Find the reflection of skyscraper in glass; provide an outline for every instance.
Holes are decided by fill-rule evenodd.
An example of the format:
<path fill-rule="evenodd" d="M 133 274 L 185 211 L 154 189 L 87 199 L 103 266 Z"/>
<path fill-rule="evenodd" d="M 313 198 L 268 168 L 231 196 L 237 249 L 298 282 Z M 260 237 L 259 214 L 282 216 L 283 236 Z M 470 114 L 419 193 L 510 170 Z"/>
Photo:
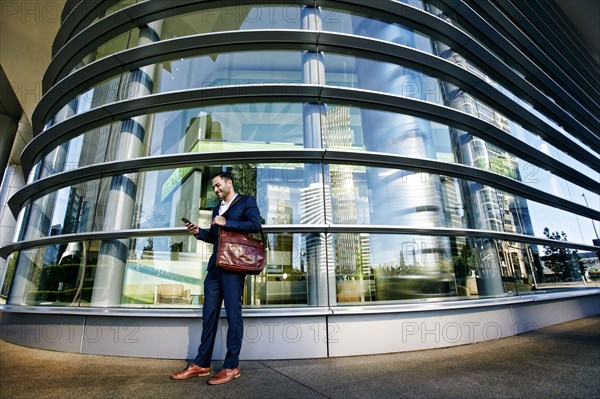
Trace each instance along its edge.
<path fill-rule="evenodd" d="M 177 203 L 177 208 L 174 220 L 178 220 L 182 217 L 190 217 L 186 215 L 194 215 L 196 211 L 200 206 L 198 201 L 201 197 L 202 183 L 202 174 L 200 170 L 189 168 L 178 168 L 174 173 L 173 177 L 181 179 L 181 188 L 180 199 Z M 183 142 L 183 148 L 185 152 L 197 152 L 201 150 L 201 146 L 203 141 L 215 138 L 220 140 L 221 136 L 221 132 L 220 123 L 212 121 L 212 116 L 203 112 L 191 119 L 188 126 L 185 130 L 185 134 Z M 175 189 L 179 185 L 175 182 L 171 181 L 171 190 Z"/>
<path fill-rule="evenodd" d="M 265 217 L 266 222 L 271 225 L 282 224 L 291 224 L 293 217 L 293 210 L 291 202 L 291 190 L 289 187 L 267 184 L 266 206 L 267 210 Z M 293 236 L 284 234 L 273 234 L 274 242 L 269 243 L 270 248 L 268 261 L 267 272 L 270 272 L 269 268 L 272 268 L 280 273 L 290 273 L 293 266 L 292 262 L 293 258 Z"/>
<path fill-rule="evenodd" d="M 304 243 L 303 247 L 306 248 L 306 263 L 308 280 L 309 304 L 316 305 L 327 305 L 328 291 L 327 285 L 322 282 L 330 281 L 329 277 L 333 275 L 334 254 L 330 253 L 327 248 L 332 248 L 332 235 L 329 233 L 310 233 L 303 236 Z M 300 224 L 316 224 L 331 223 L 331 196 L 329 186 L 318 183 L 312 183 L 308 187 L 301 189 L 301 198 Z"/>
<path fill-rule="evenodd" d="M 442 201 L 445 206 L 445 226 L 451 228 L 463 228 L 463 215 L 464 215 L 462 202 L 458 194 L 459 190 L 459 180 L 450 176 L 444 176 L 440 176 Z M 464 245 L 466 241 L 464 237 L 456 236 L 454 237 L 449 237 L 448 239 L 450 246 L 450 252 L 454 257 L 459 256 L 459 250 Z"/>
<path fill-rule="evenodd" d="M 461 180 L 463 199 L 467 207 L 467 227 L 472 228 L 533 235 L 533 231 L 526 202 L 521 198 L 478 183 Z M 464 131 L 452 128 L 451 132 L 454 143 L 455 155 L 460 163 L 499 174 L 517 180 L 521 180 L 517 158 L 504 150 Z M 495 274 L 498 269 L 503 276 L 526 277 L 531 260 L 530 247 L 526 244 L 501 241 L 502 248 L 496 248 L 491 244 L 481 252 L 486 260 L 479 267 Z M 510 133 L 509 119 L 448 82 L 443 83 L 446 102 L 453 108 L 474 116 Z M 448 47 L 439 43 L 436 47 L 438 55 L 468 70 L 490 84 L 497 85 L 491 79 L 475 68 L 465 59 Z M 496 287 L 498 292 L 502 292 L 502 287 Z"/>
<path fill-rule="evenodd" d="M 329 182 L 331 189 L 332 206 L 334 211 L 334 224 L 357 224 L 357 206 L 356 202 L 357 192 L 354 182 L 353 171 L 355 167 L 348 165 L 331 165 L 329 171 Z M 336 264 L 335 266 L 336 274 L 359 277 L 363 275 L 363 266 L 370 266 L 361 262 L 362 256 L 361 239 L 360 235 L 349 233 L 337 233 L 334 238 L 334 247 Z M 323 126 L 323 138 L 326 148 L 351 148 L 353 132 L 350 123 L 350 109 L 346 107 L 333 107 L 328 108 Z"/>

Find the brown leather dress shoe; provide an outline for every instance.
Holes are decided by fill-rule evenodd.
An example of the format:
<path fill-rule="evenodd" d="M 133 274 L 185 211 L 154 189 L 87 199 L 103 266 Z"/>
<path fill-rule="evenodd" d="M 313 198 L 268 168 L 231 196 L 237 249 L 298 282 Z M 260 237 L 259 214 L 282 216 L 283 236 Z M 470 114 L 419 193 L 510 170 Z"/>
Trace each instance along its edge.
<path fill-rule="evenodd" d="M 223 384 L 233 380 L 241 376 L 240 370 L 239 366 L 234 369 L 223 369 L 215 376 L 208 380 L 208 384 L 213 385 Z"/>
<path fill-rule="evenodd" d="M 171 379 L 182 380 L 197 376 L 201 377 L 210 375 L 210 368 L 202 367 L 196 365 L 192 363 L 183 371 L 178 373 L 171 374 Z"/>

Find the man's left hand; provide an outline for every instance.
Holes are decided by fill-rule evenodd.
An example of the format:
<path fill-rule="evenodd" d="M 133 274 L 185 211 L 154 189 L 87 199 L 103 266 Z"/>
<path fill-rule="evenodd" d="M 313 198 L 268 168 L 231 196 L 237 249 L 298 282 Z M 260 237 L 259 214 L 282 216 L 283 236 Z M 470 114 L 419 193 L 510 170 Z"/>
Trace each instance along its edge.
<path fill-rule="evenodd" d="M 225 226 L 226 224 L 226 219 L 222 216 L 216 216 L 213 220 L 213 222 L 211 223 L 221 226 Z"/>

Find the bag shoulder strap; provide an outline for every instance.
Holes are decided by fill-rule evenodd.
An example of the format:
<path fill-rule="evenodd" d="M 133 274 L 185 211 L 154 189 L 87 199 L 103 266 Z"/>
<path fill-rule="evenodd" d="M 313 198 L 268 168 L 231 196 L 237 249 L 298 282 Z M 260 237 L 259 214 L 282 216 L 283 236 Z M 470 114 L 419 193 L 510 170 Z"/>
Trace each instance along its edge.
<path fill-rule="evenodd" d="M 241 200 L 242 196 L 241 194 L 237 194 L 237 196 L 230 206 L 229 206 L 228 210 L 235 204 L 240 200 Z"/>
<path fill-rule="evenodd" d="M 233 202 L 232 202 L 224 213 L 224 214 L 228 212 L 240 199 L 241 201 L 242 196 L 241 194 L 237 194 L 237 195 Z"/>
<path fill-rule="evenodd" d="M 237 194 L 237 196 L 233 202 L 231 203 L 226 212 L 233 207 L 233 205 L 237 203 L 238 201 L 242 199 L 242 195 L 241 194 Z M 259 223 L 260 229 L 261 239 L 266 249 L 267 242 L 265 239 L 264 234 L 262 229 L 262 225 L 263 224 Z"/>

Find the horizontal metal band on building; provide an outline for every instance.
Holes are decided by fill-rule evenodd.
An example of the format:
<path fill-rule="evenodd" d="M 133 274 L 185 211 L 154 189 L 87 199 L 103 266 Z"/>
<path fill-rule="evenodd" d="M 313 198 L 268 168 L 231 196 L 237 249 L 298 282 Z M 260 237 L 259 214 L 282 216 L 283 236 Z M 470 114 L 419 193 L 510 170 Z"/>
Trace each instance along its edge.
<path fill-rule="evenodd" d="M 276 85 L 249 85 L 187 90 L 176 92 L 163 93 L 109 104 L 72 117 L 49 129 L 32 140 L 25 148 L 21 157 L 23 168 L 26 174 L 30 172 L 34 162 L 38 160 L 45 149 L 52 148 L 84 131 L 118 120 L 148 113 L 198 106 L 229 104 L 233 98 L 236 103 L 269 101 L 284 102 L 304 101 L 309 102 L 331 102 L 345 105 L 363 107 L 411 115 L 435 121 L 464 130 L 504 149 L 526 161 L 549 171 L 565 179 L 600 194 L 600 183 L 582 173 L 531 147 L 524 147 L 525 143 L 491 124 L 468 114 L 443 106 L 412 99 L 363 90 L 305 85 L 274 84 Z"/>
<path fill-rule="evenodd" d="M 541 57 L 551 54 L 560 67 L 567 69 L 573 69 L 573 74 L 580 75 L 596 88 L 596 94 L 600 87 L 600 74 L 598 70 L 598 62 L 592 58 L 588 47 L 579 40 L 578 36 L 569 25 L 564 23 L 564 17 L 559 15 L 559 9 L 555 3 L 550 3 L 545 0 L 531 0 L 525 3 L 518 3 L 520 8 L 516 8 L 512 2 L 499 2 L 495 4 L 504 14 L 519 22 L 518 28 L 534 39 L 541 48 Z"/>
<path fill-rule="evenodd" d="M 546 112 L 548 116 L 562 125 L 571 129 L 573 134 L 596 151 L 600 151 L 600 146 L 594 132 L 588 129 L 572 116 L 582 114 L 582 118 L 595 120 L 594 114 L 581 107 L 570 107 L 568 113 L 551 100 L 541 91 L 526 80 L 484 47 L 473 41 L 466 33 L 426 12 L 400 3 L 382 1 L 366 5 L 361 0 L 347 0 L 345 1 L 318 1 L 319 6 L 337 7 L 341 10 L 363 12 L 389 21 L 391 15 L 395 20 L 429 35 L 448 44 L 476 65 L 488 75 L 537 108 Z M 119 33 L 135 26 L 139 26 L 152 21 L 185 12 L 210 8 L 215 6 L 213 0 L 200 3 L 189 0 L 181 0 L 165 3 L 169 6 L 158 6 L 156 2 L 147 2 L 128 7 L 126 12 L 122 10 L 107 17 L 93 25 L 94 31 L 84 33 L 76 37 L 82 43 L 67 43 L 77 54 L 57 54 L 47 71 L 44 81 L 49 82 L 43 87 L 50 87 L 57 79 L 57 74 L 51 72 L 56 69 L 55 62 L 62 68 L 68 66 L 68 59 L 73 58 L 78 54 L 81 58 L 93 48 L 85 48 L 98 38 L 103 37 L 106 41 Z M 226 3 L 248 6 L 248 1 L 230 1 Z M 313 6 L 313 2 L 298 1 L 292 4 Z M 272 1 L 271 4 L 290 4 L 290 1 Z M 537 133 L 544 138 L 546 134 L 543 130 Z M 37 123 L 34 117 L 34 133 L 36 130 Z M 560 102 L 566 99 L 559 97 Z"/>
<path fill-rule="evenodd" d="M 34 135 L 38 135 L 46 121 L 70 100 L 87 88 L 126 71 L 147 65 L 166 61 L 170 59 L 246 50 L 315 50 L 363 56 L 375 60 L 389 62 L 410 67 L 453 84 L 482 101 L 526 129 L 538 135 L 556 148 L 571 154 L 577 154 L 591 167 L 600 168 L 600 160 L 578 144 L 565 137 L 563 133 L 522 107 L 516 102 L 500 92 L 484 80 L 463 68 L 436 56 L 404 46 L 352 35 L 298 30 L 284 30 L 280 31 L 260 30 L 261 31 L 216 33 L 157 42 L 108 56 L 76 71 L 46 92 L 38 104 L 33 115 Z M 593 141 L 593 133 L 562 110 L 568 124 L 566 126 Z"/>
<path fill-rule="evenodd" d="M 137 306 L 131 304 L 119 307 L 71 306 L 54 306 L 6 305 L 0 304 L 0 313 L 37 314 L 61 316 L 63 315 L 76 316 L 135 317 L 170 318 L 195 318 L 202 317 L 202 310 L 201 305 L 180 305 L 181 307 L 153 305 Z M 279 306 L 270 308 L 266 307 L 260 308 L 242 308 L 244 318 L 273 317 L 299 317 L 330 316 L 334 314 L 330 306 L 315 306 L 305 305 L 301 307 L 296 306 L 292 307 L 285 307 Z M 492 306 L 491 301 L 495 300 L 490 298 L 482 300 L 481 307 Z M 496 302 L 508 299 L 513 297 L 495 298 Z M 225 309 L 221 309 L 220 317 L 226 317 Z M 522 298 L 523 303 L 532 299 Z M 516 303 L 516 297 L 510 303 Z M 498 303 L 494 306 L 499 306 L 503 303 Z M 572 296 L 578 296 L 574 292 Z M 387 305 L 388 311 L 391 305 Z"/>
<path fill-rule="evenodd" d="M 28 185 L 17 192 L 9 199 L 8 204 L 14 215 L 18 215 L 19 211 L 37 198 L 62 188 L 83 182 L 122 174 L 195 164 L 196 165 L 211 165 L 217 163 L 229 164 L 245 162 L 271 163 L 321 163 L 365 166 L 417 171 L 454 177 L 471 181 L 475 181 L 551 206 L 581 215 L 593 219 L 600 220 L 600 212 L 547 193 L 498 174 L 458 164 L 450 164 L 441 161 L 377 153 L 369 153 L 338 150 L 310 149 L 287 150 L 273 149 L 274 150 L 200 153 L 191 153 L 140 158 L 131 160 L 114 161 L 80 168 L 48 177 Z"/>
<path fill-rule="evenodd" d="M 593 129 L 599 129 L 596 115 L 600 114 L 600 109 L 597 102 L 587 94 L 585 89 L 577 91 L 577 95 L 571 93 L 566 90 L 547 74 L 542 68 L 523 53 L 462 0 L 436 0 L 443 9 L 448 11 L 464 27 L 479 40 L 506 60 L 512 61 L 512 66 L 529 79 L 552 94 L 551 97 L 560 105 L 567 106 L 570 110 L 588 121 Z M 568 82 L 572 80 L 561 71 L 561 80 Z M 571 85 L 577 86 L 572 81 Z"/>
<path fill-rule="evenodd" d="M 319 51 L 332 51 L 338 53 L 344 51 L 348 54 L 410 67 L 431 76 L 453 84 L 484 103 L 510 120 L 517 123 L 530 132 L 536 134 L 561 151 L 571 154 L 577 154 L 594 162 L 599 162 L 598 158 L 586 153 L 587 148 L 583 148 L 579 143 L 574 142 L 554 126 L 543 120 L 494 87 L 484 79 L 464 68 L 443 58 L 408 47 L 396 44 L 372 40 L 367 38 L 341 34 L 321 33 L 318 39 Z M 568 113 L 555 105 L 554 111 L 549 114 L 564 123 L 563 127 L 577 137 L 585 137 L 588 142 L 600 149 L 594 133 Z"/>
<path fill-rule="evenodd" d="M 590 100 L 594 98 L 600 98 L 600 93 L 597 88 L 600 88 L 600 81 L 598 72 L 590 72 L 595 69 L 585 56 L 589 50 L 582 50 L 575 46 L 576 41 L 570 41 L 571 46 L 564 46 L 563 40 L 554 29 L 550 28 L 547 22 L 539 13 L 546 13 L 554 7 L 553 3 L 545 1 L 543 6 L 538 8 L 532 1 L 521 3 L 516 7 L 514 3 L 505 1 L 497 2 L 466 1 L 467 4 L 490 23 L 496 24 L 507 33 L 503 35 L 506 40 L 510 40 L 514 46 L 519 48 L 538 65 L 542 65 L 555 76 L 560 79 L 565 87 L 571 88 L 578 85 L 580 89 L 573 91 L 573 95 L 584 95 L 581 99 L 588 107 L 598 107 Z M 564 73 L 561 69 L 569 70 L 570 76 Z M 557 51 L 557 46 L 562 45 L 561 51 Z M 600 123 L 596 114 L 596 124 Z M 549 38 L 553 38 L 552 43 Z"/>
<path fill-rule="evenodd" d="M 529 72 L 532 65 L 545 72 L 541 74 L 533 74 L 538 78 L 556 82 L 569 91 L 572 96 L 590 109 L 590 117 L 596 132 L 600 127 L 600 104 L 597 100 L 600 96 L 600 84 L 598 64 L 591 60 L 588 49 L 583 49 L 577 39 L 577 33 L 572 31 L 566 33 L 554 28 L 568 26 L 562 18 L 559 22 L 547 17 L 557 8 L 556 4 L 534 0 L 523 3 L 488 1 L 484 3 L 470 0 L 462 1 L 466 7 L 460 5 L 460 12 L 453 14 L 476 27 L 492 25 L 496 28 L 497 37 L 484 36 L 484 40 L 499 46 L 512 56 L 515 50 L 519 52 L 514 58 L 522 63 Z M 450 5 L 457 4 L 455 0 L 447 0 L 443 2 Z M 557 46 L 561 46 L 563 51 L 557 51 Z M 476 14 L 480 18 L 473 18 Z"/>
<path fill-rule="evenodd" d="M 460 237 L 503 240 L 530 244 L 582 250 L 595 252 L 600 251 L 600 247 L 565 241 L 554 240 L 519 234 L 487 230 L 447 228 L 433 228 L 372 225 L 312 224 L 308 225 L 294 224 L 286 225 L 263 225 L 263 233 L 268 234 L 335 234 L 340 233 L 413 235 L 446 237 Z M 136 229 L 113 231 L 108 231 L 77 233 L 51 236 L 8 244 L 0 248 L 0 257 L 7 258 L 11 253 L 45 246 L 63 244 L 72 242 L 87 241 L 116 240 L 145 237 L 170 236 L 189 236 L 189 232 L 184 228 L 172 228 Z"/>
<path fill-rule="evenodd" d="M 546 301 L 566 300 L 575 298 L 600 295 L 600 288 L 589 288 L 556 292 L 546 291 L 542 288 L 537 290 L 535 294 L 501 296 L 472 299 L 447 297 L 413 301 L 405 301 L 399 303 L 348 305 L 344 303 L 340 303 L 333 306 L 304 306 L 282 307 L 242 308 L 243 316 L 248 318 L 334 316 L 422 312 L 483 308 L 505 306 Z M 192 317 L 197 318 L 203 314 L 200 305 L 181 307 L 173 307 L 172 305 L 167 308 L 158 306 L 144 307 L 132 307 L 51 306 L 6 305 L 0 305 L 0 312 L 24 314 L 36 314 L 51 315 L 125 317 L 180 318 Z M 226 313 L 224 309 L 220 312 L 220 317 L 225 317 Z"/>
<path fill-rule="evenodd" d="M 472 39 L 469 34 L 429 13 L 414 7 L 391 2 L 366 2 L 362 0 L 322 0 L 319 4 L 360 12 L 366 15 L 375 15 L 385 20 L 389 20 L 391 16 L 398 22 L 425 34 L 448 45 L 491 78 L 554 120 L 560 125 L 567 126 L 576 125 L 580 123 L 573 115 L 577 115 L 595 126 L 600 110 L 583 108 L 569 96 L 562 97 L 560 91 L 555 98 L 556 102 L 548 98 L 546 94 L 523 77 L 530 73 L 517 73 L 511 66 L 489 51 L 487 47 Z M 596 140 L 590 140 L 588 133 L 581 137 L 575 135 L 587 145 L 599 151 L 600 146 Z M 430 2 L 438 6 L 443 5 L 437 0 Z M 562 109 L 557 103 L 567 107 L 568 112 Z M 598 128 L 590 128 L 591 133 L 595 134 Z M 511 60 L 510 52 L 506 59 Z"/>
<path fill-rule="evenodd" d="M 62 14 L 60 26 L 55 36 L 52 47 L 52 59 L 67 42 L 79 32 L 83 30 L 94 22 L 94 20 L 103 18 L 106 10 L 122 0 L 98 0 L 93 2 L 80 1 L 76 2 L 65 2 Z"/>

